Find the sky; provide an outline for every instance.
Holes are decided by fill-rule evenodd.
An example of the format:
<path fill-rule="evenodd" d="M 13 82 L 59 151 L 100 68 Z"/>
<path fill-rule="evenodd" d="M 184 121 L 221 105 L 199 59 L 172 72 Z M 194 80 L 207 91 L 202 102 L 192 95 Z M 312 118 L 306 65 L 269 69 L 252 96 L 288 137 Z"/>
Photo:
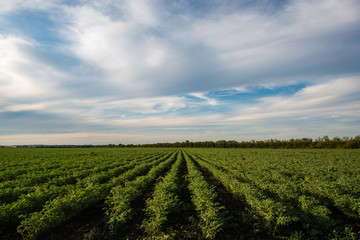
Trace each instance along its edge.
<path fill-rule="evenodd" d="M 116 144 L 219 140 L 251 140 L 355 136 L 360 135 L 360 1 L 354 0 L 280 0 L 276 1 L 264 0 L 172 0 L 49 0 L 0 0 L 0 145 L 35 144 Z"/>

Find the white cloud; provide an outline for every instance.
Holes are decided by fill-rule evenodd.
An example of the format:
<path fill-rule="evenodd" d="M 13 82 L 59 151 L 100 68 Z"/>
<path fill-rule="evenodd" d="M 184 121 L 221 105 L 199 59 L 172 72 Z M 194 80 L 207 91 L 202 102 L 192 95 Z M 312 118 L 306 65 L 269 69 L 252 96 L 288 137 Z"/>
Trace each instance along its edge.
<path fill-rule="evenodd" d="M 197 98 L 203 99 L 203 100 L 207 101 L 208 104 L 214 106 L 218 104 L 216 100 L 217 99 L 211 98 L 206 96 L 206 93 L 194 92 L 196 93 L 190 93 L 187 95 L 192 96 L 193 96 Z"/>
<path fill-rule="evenodd" d="M 264 102 L 271 103 L 273 109 L 310 109 L 316 107 L 316 108 L 338 106 L 343 106 L 344 100 L 347 102 L 359 102 L 360 98 L 358 97 L 360 86 L 360 78 L 356 77 L 351 78 L 346 78 L 338 79 L 325 83 L 307 87 L 303 89 L 290 98 L 271 98 L 263 99 Z"/>
<path fill-rule="evenodd" d="M 301 65 L 308 67 L 308 63 L 315 64 L 323 63 L 327 61 L 320 56 L 328 55 L 333 58 L 340 54 L 339 47 L 343 50 L 345 46 L 337 43 L 339 37 L 351 34 L 352 29 L 357 28 L 360 22 L 360 18 L 358 14 L 360 7 L 357 1 L 291 1 L 286 7 L 275 15 L 258 14 L 259 12 L 246 10 L 226 15 L 220 12 L 206 18 L 195 21 L 191 28 L 191 32 L 185 35 L 209 47 L 216 57 L 223 68 L 237 73 L 239 77 L 238 81 L 247 84 L 251 81 L 261 84 L 271 80 L 284 82 L 288 81 L 280 76 L 293 68 L 295 72 L 292 77 L 296 77 L 296 74 L 302 75 Z M 277 80 L 271 76 L 275 71 L 279 76 Z"/>
<path fill-rule="evenodd" d="M 49 95 L 49 91 L 53 91 L 53 83 L 48 81 L 48 79 L 57 75 L 57 73 L 45 65 L 37 61 L 28 54 L 27 54 L 25 49 L 35 47 L 36 43 L 13 36 L 0 35 L 0 94 L 2 98 L 16 100 L 25 99 L 30 97 L 35 98 L 41 98 Z"/>
<path fill-rule="evenodd" d="M 159 24 L 159 19 L 157 18 L 157 14 L 155 13 L 156 9 L 153 2 L 145 0 L 141 0 L 137 1 L 126 1 L 125 4 L 125 9 L 128 10 L 129 14 L 133 20 L 142 25 L 149 26 L 154 26 Z"/>
<path fill-rule="evenodd" d="M 46 10 L 57 5 L 55 4 L 61 0 L 54 0 L 50 1 L 46 0 L 0 0 L 0 15 L 24 9 L 29 9 Z"/>
<path fill-rule="evenodd" d="M 0 112 L 4 112 L 11 111 L 9 112 L 27 111 L 38 111 L 45 110 L 45 111 L 49 109 L 49 104 L 45 103 L 37 103 L 33 104 L 17 104 L 6 106 L 4 109 L 0 110 Z"/>
<path fill-rule="evenodd" d="M 103 81 L 129 97 L 131 91 L 135 96 L 142 92 L 147 92 L 151 94 L 151 89 L 155 87 L 157 80 L 154 71 L 167 72 L 163 68 L 172 60 L 171 52 L 165 40 L 151 33 L 153 25 L 157 23 L 156 16 L 153 12 L 153 8 L 147 1 L 141 2 L 126 1 L 121 8 L 125 12 L 122 18 L 118 19 L 114 19 L 106 15 L 102 12 L 88 6 L 82 6 L 74 8 L 68 8 L 67 12 L 72 24 L 63 31 L 63 35 L 72 42 L 70 49 L 78 58 L 100 69 L 104 72 L 104 77 Z"/>
<path fill-rule="evenodd" d="M 177 97 L 166 97 L 144 98 L 138 98 L 126 100 L 109 100 L 105 102 L 99 103 L 95 105 L 96 108 L 104 110 L 109 110 L 114 113 L 119 112 L 117 113 L 131 114 L 129 115 L 140 114 L 151 114 L 160 113 L 173 112 L 182 108 L 186 106 L 185 98 L 181 97 Z"/>
<path fill-rule="evenodd" d="M 271 118 L 309 118 L 320 117 L 331 118 L 336 113 L 339 118 L 355 115 L 359 118 L 360 101 L 359 94 L 360 84 L 360 77 L 350 77 L 346 78 L 336 79 L 328 82 L 306 87 L 292 96 L 279 96 L 262 98 L 260 102 L 256 105 L 238 112 L 236 117 L 229 119 L 231 121 L 265 120 Z"/>

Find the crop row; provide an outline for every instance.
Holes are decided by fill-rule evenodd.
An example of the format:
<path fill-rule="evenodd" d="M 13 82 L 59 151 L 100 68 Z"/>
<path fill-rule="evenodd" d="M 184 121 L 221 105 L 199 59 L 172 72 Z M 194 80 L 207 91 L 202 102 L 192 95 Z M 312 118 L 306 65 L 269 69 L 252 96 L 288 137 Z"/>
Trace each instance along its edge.
<path fill-rule="evenodd" d="M 1 165 L 0 168 L 0 189 L 6 187 L 39 185 L 59 176 L 90 169 L 95 173 L 101 171 L 105 166 L 110 167 L 117 164 L 158 155 L 159 151 L 149 149 L 135 150 L 131 150 L 125 149 L 121 151 L 114 151 L 111 149 L 98 149 L 94 150 L 88 149 L 81 149 L 80 151 L 75 149 L 16 149 L 2 149 L 0 156 Z M 161 152 L 168 152 L 163 150 Z"/>
<path fill-rule="evenodd" d="M 275 194 L 282 200 L 293 206 L 296 205 L 303 209 L 309 216 L 309 220 L 313 217 L 318 218 L 322 218 L 320 222 L 324 223 L 323 228 L 327 228 L 337 222 L 330 218 L 331 211 L 328 209 L 335 207 L 348 217 L 353 218 L 360 218 L 360 200 L 358 187 L 360 179 L 358 174 L 355 175 L 346 168 L 339 173 L 333 174 L 334 166 L 332 162 L 330 168 L 326 167 L 330 170 L 325 171 L 314 168 L 306 168 L 302 174 L 300 172 L 296 173 L 296 177 L 289 173 L 288 169 L 281 169 L 281 165 L 276 169 L 269 170 L 268 166 L 266 170 L 260 171 L 249 171 L 243 172 L 245 164 L 238 161 L 228 161 L 215 158 L 212 162 L 225 168 L 233 174 L 238 177 L 254 183 L 260 188 L 267 191 Z M 284 175 L 285 170 L 288 174 Z"/>
<path fill-rule="evenodd" d="M 155 187 L 151 198 L 146 199 L 146 215 L 149 217 L 143 221 L 142 228 L 146 231 L 149 236 L 160 236 L 162 233 L 162 226 L 166 221 L 169 214 L 174 212 L 179 209 L 180 201 L 177 195 L 178 192 L 179 170 L 180 165 L 183 164 L 183 158 L 181 153 L 179 153 L 176 160 L 168 174 L 164 177 L 159 179 Z"/>
<path fill-rule="evenodd" d="M 202 166 L 209 170 L 214 176 L 218 180 L 223 184 L 226 189 L 234 195 L 234 197 L 241 201 L 244 201 L 249 207 L 249 211 L 253 213 L 255 218 L 256 217 L 261 221 L 261 225 L 265 228 L 271 231 L 274 236 L 278 227 L 285 226 L 292 222 L 297 220 L 297 218 L 287 211 L 286 206 L 283 205 L 269 198 L 262 194 L 262 192 L 252 186 L 251 184 L 237 180 L 234 176 L 225 171 L 218 168 L 214 165 L 207 162 L 195 156 L 196 161 Z"/>
<path fill-rule="evenodd" d="M 104 171 L 116 167 L 129 161 L 134 159 L 129 156 L 125 155 L 124 156 L 120 156 L 114 160 L 115 159 L 109 159 L 97 158 L 96 160 L 90 161 L 74 159 L 72 162 L 66 161 L 62 161 L 63 166 L 55 168 L 38 169 L 37 171 L 34 171 L 30 168 L 26 174 L 21 174 L 16 176 L 9 180 L 5 180 L 5 177 L 7 174 L 14 175 L 18 170 L 12 173 L 11 170 L 2 171 L 0 174 L 0 178 L 4 179 L 0 183 L 0 189 L 12 188 L 22 186 L 20 187 L 25 187 L 38 186 L 44 184 L 44 183 L 55 184 L 59 181 L 61 182 L 63 178 L 68 178 L 66 177 L 81 175 L 89 173 L 96 173 Z M 145 155 L 141 158 L 145 159 L 157 155 L 155 154 L 151 155 Z M 57 167 L 59 164 L 57 162 Z"/>
<path fill-rule="evenodd" d="M 77 188 L 64 195 L 47 202 L 40 212 L 31 213 L 28 217 L 21 221 L 18 227 L 18 232 L 21 233 L 24 238 L 29 239 L 33 239 L 43 232 L 61 223 L 84 210 L 97 204 L 105 198 L 113 187 L 124 184 L 126 181 L 130 181 L 138 176 L 147 172 L 154 166 L 168 158 L 171 152 L 164 157 L 136 166 L 135 163 L 129 164 L 132 166 L 127 166 L 123 170 L 121 176 L 111 178 L 111 181 L 102 184 L 97 182 L 98 178 L 96 178 L 86 184 L 84 188 Z"/>
<path fill-rule="evenodd" d="M 219 204 L 216 200 L 217 195 L 215 191 L 213 186 L 209 185 L 209 184 L 190 158 L 188 154 L 184 154 L 186 160 L 188 171 L 187 179 L 189 183 L 189 188 L 192 194 L 192 201 L 198 213 L 200 220 L 199 225 L 202 231 L 205 238 L 213 239 L 216 235 L 221 229 L 223 224 L 223 220 L 220 215 L 220 210 L 224 207 Z"/>
<path fill-rule="evenodd" d="M 296 231 L 304 231 L 308 234 L 318 236 L 319 234 L 323 237 L 329 233 L 329 229 L 340 229 L 347 224 L 352 224 L 360 219 L 360 198 L 355 194 L 358 188 L 348 188 L 344 192 L 344 184 L 339 184 L 338 179 L 349 179 L 349 187 L 357 177 L 348 168 L 333 164 L 347 159 L 338 158 L 323 160 L 331 162 L 331 167 L 318 166 L 314 165 L 310 167 L 303 164 L 300 157 L 292 152 L 288 153 L 269 156 L 257 154 L 231 156 L 228 150 L 226 155 L 220 152 L 191 150 L 191 153 L 195 156 L 199 164 L 209 169 L 220 182 L 241 201 L 247 203 L 251 211 L 265 220 L 264 224 L 275 236 L 281 226 L 283 234 L 286 226 L 298 226 Z M 339 174 L 333 171 L 338 168 L 342 169 Z M 317 160 L 311 154 L 313 165 Z M 254 156 L 262 158 L 254 160 Z M 308 164 L 312 162 L 305 160 Z M 329 169 L 324 173 L 325 168 Z M 313 154 L 318 157 L 318 153 Z"/>
<path fill-rule="evenodd" d="M 154 182 L 161 172 L 171 164 L 176 159 L 177 151 L 172 156 L 157 166 L 151 169 L 145 176 L 141 176 L 132 181 L 128 181 L 123 185 L 119 185 L 113 188 L 108 196 L 106 201 L 107 209 L 106 214 L 108 218 L 108 225 L 111 231 L 115 233 L 122 231 L 126 229 L 126 223 L 132 218 L 132 214 L 133 210 L 130 206 L 130 204 L 133 200 L 141 195 L 145 189 L 149 187 Z"/>
<path fill-rule="evenodd" d="M 138 162 L 134 161 L 129 163 L 115 168 L 108 171 L 104 171 L 84 178 L 75 184 L 58 186 L 56 185 L 43 185 L 36 188 L 33 192 L 26 194 L 21 195 L 19 199 L 9 204 L 4 204 L 0 206 L 0 223 L 1 229 L 5 228 L 8 224 L 14 224 L 19 221 L 19 216 L 26 216 L 27 214 L 41 210 L 46 202 L 51 200 L 57 197 L 62 197 L 68 195 L 69 192 L 73 192 L 79 189 L 83 188 L 88 185 L 100 184 L 109 180 L 112 178 L 117 176 L 123 172 L 128 170 L 134 167 Z M 148 159 L 149 162 L 157 158 L 155 157 Z M 144 162 L 140 159 L 139 162 Z"/>
<path fill-rule="evenodd" d="M 319 230 L 325 230 L 333 226 L 337 223 L 335 219 L 331 218 L 331 211 L 326 206 L 313 196 L 305 195 L 299 188 L 299 186 L 292 185 L 290 181 L 286 182 L 282 181 L 283 183 L 272 181 L 272 176 L 265 173 L 257 174 L 245 173 L 245 180 L 259 194 L 261 194 L 268 199 L 272 199 L 285 207 L 287 214 L 295 216 L 292 220 L 299 219 L 303 225 L 304 228 L 315 228 Z M 212 164 L 219 168 L 221 166 L 226 171 L 230 173 L 238 179 L 244 179 L 243 175 L 239 170 L 239 166 L 229 161 L 223 161 L 211 161 Z M 261 176 L 265 174 L 266 177 Z"/>
<path fill-rule="evenodd" d="M 121 163 L 116 163 L 109 165 L 105 165 L 94 168 L 88 168 L 81 171 L 75 171 L 78 169 L 70 169 L 61 175 L 57 177 L 49 178 L 45 178 L 49 175 L 35 177 L 38 179 L 46 179 L 46 181 L 42 181 L 44 184 L 33 186 L 27 186 L 29 182 L 34 182 L 34 178 L 29 178 L 25 181 L 21 181 L 21 183 L 18 181 L 11 181 L 11 185 L 6 182 L 2 184 L 7 186 L 1 189 L 0 198 L 0 203 L 11 203 L 17 200 L 21 195 L 31 193 L 37 191 L 40 189 L 45 189 L 49 187 L 53 187 L 54 185 L 59 187 L 65 185 L 80 183 L 84 178 L 95 175 L 98 173 L 103 174 L 106 172 L 116 171 L 119 167 L 121 167 L 128 162 L 125 161 Z"/>

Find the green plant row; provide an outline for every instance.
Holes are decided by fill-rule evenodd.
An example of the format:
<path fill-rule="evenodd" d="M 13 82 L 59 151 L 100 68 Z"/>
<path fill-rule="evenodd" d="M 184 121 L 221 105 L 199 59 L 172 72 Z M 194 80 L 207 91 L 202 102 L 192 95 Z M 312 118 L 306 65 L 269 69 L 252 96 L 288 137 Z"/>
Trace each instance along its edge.
<path fill-rule="evenodd" d="M 7 155 L 5 159 L 0 156 L 0 159 L 6 167 L 3 171 L 0 171 L 0 178 L 1 184 L 7 181 L 23 181 L 33 177 L 35 181 L 38 175 L 41 181 L 41 175 L 55 174 L 59 172 L 66 172 L 72 170 L 78 169 L 93 168 L 97 165 L 103 163 L 111 164 L 117 161 L 104 155 L 99 155 L 93 156 L 77 152 L 69 152 L 65 150 L 59 152 L 54 150 L 48 152 L 48 151 L 36 149 L 20 149 L 16 151 L 12 151 L 13 155 Z M 118 158 L 125 159 L 130 155 L 124 154 Z"/>
<path fill-rule="evenodd" d="M 250 207 L 249 211 L 253 213 L 255 218 L 258 218 L 259 222 L 259 225 L 268 230 L 275 236 L 276 232 L 279 227 L 283 227 L 299 220 L 298 218 L 288 211 L 286 207 L 280 203 L 268 198 L 264 195 L 257 189 L 249 183 L 245 182 L 241 182 L 228 172 L 226 172 L 207 162 L 194 155 L 193 155 L 197 162 L 202 166 L 206 168 L 211 172 L 217 180 L 221 182 L 228 191 L 233 194 L 233 196 L 241 201 L 245 201 L 248 206 Z"/>
<path fill-rule="evenodd" d="M 281 201 L 286 203 L 289 210 L 293 209 L 292 212 L 296 212 L 302 223 L 306 229 L 316 229 L 323 232 L 328 230 L 340 223 L 331 210 L 335 208 L 348 217 L 357 221 L 360 219 L 360 206 L 359 175 L 355 174 L 358 164 L 355 157 L 346 152 L 334 152 L 331 156 L 328 152 L 320 153 L 315 153 L 311 152 L 300 155 L 295 153 L 289 154 L 285 158 L 280 154 L 274 154 L 270 155 L 271 159 L 267 160 L 268 156 L 264 155 L 260 157 L 266 159 L 260 168 L 254 164 L 259 161 L 253 160 L 253 170 L 243 172 L 244 168 L 249 168 L 251 162 L 227 160 L 221 157 L 211 160 L 212 163 L 224 168 L 239 178 L 243 178 L 255 184 L 261 189 L 275 194 Z M 300 214 L 295 208 L 300 208 Z M 276 168 L 270 166 L 276 164 Z M 322 158 L 322 163 L 318 160 Z M 319 165 L 315 165 L 318 161 Z"/>
<path fill-rule="evenodd" d="M 341 211 L 346 215 L 351 218 L 356 219 L 358 222 L 360 219 L 360 196 L 354 196 L 350 194 L 340 193 L 336 187 L 332 184 L 321 182 L 317 182 L 314 184 L 304 184 L 303 189 L 309 193 L 327 199 L 329 199 L 334 206 Z"/>
<path fill-rule="evenodd" d="M 13 202 L 17 200 L 21 195 L 30 193 L 34 192 L 40 188 L 45 189 L 51 186 L 56 186 L 60 187 L 61 186 L 70 184 L 74 184 L 80 181 L 86 177 L 90 175 L 95 173 L 94 169 L 87 169 L 80 171 L 75 171 L 72 169 L 63 173 L 65 174 L 51 179 L 47 179 L 47 183 L 40 185 L 32 186 L 28 187 L 26 183 L 17 181 L 12 183 L 11 185 L 16 186 L 23 186 L 21 187 L 13 187 L 7 186 L 7 188 L 2 188 L 0 194 L 0 203 L 8 204 Z M 112 168 L 116 168 L 123 165 L 122 163 L 117 163 L 110 166 L 104 166 L 96 171 L 102 173 L 100 172 L 111 170 Z M 31 179 L 28 181 L 32 181 Z"/>
<path fill-rule="evenodd" d="M 301 231 L 307 238 L 326 238 L 336 232 L 340 235 L 349 230 L 349 226 L 356 227 L 360 217 L 360 177 L 358 173 L 360 169 L 360 152 L 356 150 L 317 150 L 309 149 L 305 150 L 245 149 L 240 150 L 228 149 L 188 149 L 191 153 L 201 158 L 206 162 L 216 166 L 216 168 L 234 176 L 238 181 L 248 183 L 264 196 L 286 206 L 286 213 L 299 219 L 293 223 L 277 230 L 277 235 L 288 236 L 289 231 Z"/>
<path fill-rule="evenodd" d="M 50 169 L 42 171 L 40 170 L 26 173 L 16 177 L 16 178 L 9 180 L 5 180 L 0 183 L 0 188 L 2 189 L 3 188 L 10 187 L 18 185 L 27 186 L 39 185 L 48 181 L 54 178 L 59 177 L 65 175 L 70 172 L 76 172 L 94 170 L 94 166 L 93 165 L 88 163 L 89 164 L 79 165 L 71 165 L 67 168 L 68 167 L 61 167 L 54 169 Z M 110 165 L 114 165 L 118 164 L 118 162 L 116 163 L 108 164 Z"/>
<path fill-rule="evenodd" d="M 143 174 L 157 164 L 163 161 L 168 157 L 169 154 L 164 157 L 150 162 L 141 164 L 134 168 L 134 164 L 126 168 L 128 171 L 113 179 L 107 183 L 102 184 L 91 182 L 89 182 L 85 188 L 75 189 L 64 196 L 59 197 L 47 202 L 41 211 L 32 213 L 22 221 L 18 227 L 18 232 L 22 235 L 24 239 L 33 239 L 45 231 L 59 224 L 77 214 L 83 210 L 95 205 L 105 198 L 109 192 L 111 188 L 117 185 L 122 184 L 126 181 L 134 179 L 137 176 Z"/>
<path fill-rule="evenodd" d="M 40 211 L 46 202 L 59 196 L 63 196 L 64 195 L 75 188 L 75 185 L 66 185 L 58 187 L 59 186 L 48 186 L 44 188 L 42 187 L 37 189 L 33 192 L 27 194 L 21 195 L 18 200 L 9 204 L 5 204 L 0 206 L 0 233 L 9 226 L 17 224 L 22 216 L 26 216 L 30 213 L 37 211 Z"/>
<path fill-rule="evenodd" d="M 134 181 L 129 181 L 125 182 L 125 185 L 120 185 L 113 188 L 110 193 L 106 200 L 107 209 L 106 214 L 108 219 L 107 223 L 109 228 L 112 232 L 117 233 L 122 231 L 126 229 L 126 224 L 128 220 L 132 218 L 133 209 L 130 207 L 130 203 L 136 198 L 140 196 L 144 190 L 150 186 L 154 182 L 161 172 L 171 164 L 175 161 L 178 152 L 174 152 L 167 160 L 152 168 L 145 176 L 141 176 L 137 177 Z"/>
<path fill-rule="evenodd" d="M 139 160 L 139 162 L 135 161 L 116 168 L 109 171 L 103 172 L 89 176 L 83 179 L 76 184 L 60 186 L 53 185 L 47 186 L 49 185 L 40 186 L 33 192 L 26 194 L 20 196 L 19 200 L 16 201 L 10 204 L 2 205 L 0 208 L 0 230 L 2 230 L 10 224 L 16 224 L 19 220 L 20 217 L 24 218 L 29 214 L 33 212 L 40 211 L 43 207 L 45 203 L 50 202 L 56 198 L 66 198 L 66 196 L 73 194 L 87 186 L 91 186 L 95 184 L 99 184 L 105 181 L 117 176 L 125 171 L 131 169 L 138 164 L 144 161 Z M 148 161 L 152 161 L 156 159 L 156 157 L 148 160 Z M 112 180 L 113 183 L 116 180 Z"/>
<path fill-rule="evenodd" d="M 256 172 L 243 174 L 239 169 L 239 165 L 234 161 L 216 160 L 218 161 L 212 160 L 211 164 L 219 168 L 222 168 L 230 173 L 239 179 L 246 179 L 253 188 L 258 190 L 258 193 L 270 199 L 273 198 L 277 199 L 279 203 L 285 206 L 289 215 L 296 216 L 296 218 L 300 219 L 301 223 L 305 229 L 312 230 L 317 230 L 323 232 L 337 224 L 337 221 L 331 217 L 332 213 L 325 204 L 312 196 L 305 195 L 301 190 L 300 182 L 298 185 L 292 185 L 290 180 L 286 181 L 283 179 L 279 180 L 279 176 L 275 179 L 266 171 Z M 201 158 L 205 163 L 209 161 L 207 161 Z M 200 158 L 199 155 L 195 155 Z"/>
<path fill-rule="evenodd" d="M 61 186 L 51 185 L 44 185 L 35 188 L 35 190 L 27 194 L 21 195 L 18 200 L 9 204 L 3 204 L 0 208 L 0 230 L 3 230 L 6 226 L 10 224 L 14 224 L 19 221 L 19 216 L 25 216 L 32 212 L 40 211 L 46 202 L 55 198 L 65 195 L 69 192 L 74 190 L 80 188 L 85 185 L 92 182 L 99 182 L 99 179 L 103 179 L 106 174 L 108 179 L 119 174 L 124 171 L 130 169 L 137 164 L 134 162 L 123 166 L 121 166 L 106 172 L 101 172 L 90 177 L 81 180 L 75 185 L 65 185 Z"/>
<path fill-rule="evenodd" d="M 220 215 L 220 210 L 224 207 L 219 204 L 216 200 L 217 195 L 213 187 L 208 184 L 201 173 L 196 167 L 193 162 L 190 158 L 189 155 L 184 152 L 184 154 L 188 170 L 188 174 L 186 178 L 189 183 L 189 189 L 191 193 L 191 198 L 200 219 L 199 226 L 202 232 L 204 237 L 210 239 L 214 239 L 217 233 L 221 231 L 223 223 L 223 219 Z"/>
<path fill-rule="evenodd" d="M 132 151 L 128 150 L 123 150 L 120 152 L 101 149 L 92 150 L 88 149 L 18 149 L 14 151 L 7 151 L 7 149 L 1 149 L 0 160 L 2 164 L 0 167 L 0 186 L 8 181 L 12 182 L 13 181 L 17 182 L 20 181 L 20 185 L 31 184 L 36 184 L 44 180 L 51 179 L 53 175 L 69 172 L 78 171 L 89 168 L 94 170 L 103 165 L 109 166 L 113 164 L 125 161 L 134 158 L 146 157 L 160 153 L 157 151 L 153 151 L 141 149 Z M 33 179 L 30 181 L 27 179 Z"/>
<path fill-rule="evenodd" d="M 167 218 L 169 214 L 176 211 L 179 207 L 180 203 L 179 199 L 177 195 L 178 189 L 178 181 L 179 179 L 178 174 L 180 165 L 183 163 L 183 159 L 182 154 L 178 154 L 177 159 L 175 163 L 167 175 L 159 180 L 155 186 L 152 197 L 146 200 L 146 214 L 148 218 L 144 220 L 141 226 L 149 236 L 158 236 L 162 235 L 162 227 Z"/>
<path fill-rule="evenodd" d="M 76 183 L 77 179 L 85 178 L 88 175 L 106 171 L 110 169 L 115 168 L 124 164 L 129 161 L 134 160 L 129 157 L 125 158 L 118 159 L 114 162 L 103 161 L 95 164 L 86 162 L 75 167 L 71 165 L 72 167 L 67 168 L 65 167 L 56 169 L 50 172 L 33 172 L 30 174 L 25 174 L 13 180 L 5 181 L 1 182 L 0 185 L 1 192 L 0 193 L 0 203 L 8 203 L 9 199 L 14 199 L 21 194 L 29 192 L 37 187 L 43 184 L 47 184 L 51 185 L 54 184 L 60 186 L 66 184 L 71 184 Z M 144 160 L 154 156 L 144 156 L 142 159 Z M 17 189 L 12 191 L 9 189 Z"/>

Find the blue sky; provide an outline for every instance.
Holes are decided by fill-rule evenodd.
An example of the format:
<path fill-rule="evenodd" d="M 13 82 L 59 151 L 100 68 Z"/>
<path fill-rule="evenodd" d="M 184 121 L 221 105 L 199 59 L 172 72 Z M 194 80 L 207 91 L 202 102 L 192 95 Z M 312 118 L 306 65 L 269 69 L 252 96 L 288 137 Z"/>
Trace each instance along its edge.
<path fill-rule="evenodd" d="M 217 140 L 283 139 L 326 136 L 360 136 L 360 14 L 360 2 L 355 0 L 285 1 L 250 0 L 238 1 L 186 1 L 144 0 L 124 1 L 106 0 L 102 1 L 20 0 L 3 0 L 0 5 L 0 145 L 27 144 L 84 144 L 139 143 Z"/>

